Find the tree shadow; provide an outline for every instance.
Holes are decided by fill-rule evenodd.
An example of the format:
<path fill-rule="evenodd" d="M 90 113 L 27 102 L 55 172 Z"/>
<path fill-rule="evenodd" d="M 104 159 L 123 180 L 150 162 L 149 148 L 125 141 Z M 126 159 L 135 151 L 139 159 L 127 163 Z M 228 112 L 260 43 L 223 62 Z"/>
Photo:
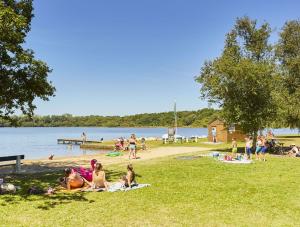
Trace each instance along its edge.
<path fill-rule="evenodd" d="M 44 193 L 36 195 L 30 195 L 27 190 L 33 186 L 42 189 L 46 190 L 50 187 L 53 188 L 57 188 L 58 184 L 57 179 L 64 175 L 62 170 L 70 166 L 59 166 L 59 167 L 51 169 L 51 172 L 28 173 L 16 174 L 12 173 L 3 175 L 3 173 L 0 174 L 0 178 L 3 178 L 5 183 L 10 183 L 21 188 L 14 194 L 6 194 L 0 195 L 0 206 L 4 207 L 10 204 L 18 204 L 22 202 L 30 202 L 37 201 L 42 202 L 42 204 L 38 203 L 37 209 L 48 210 L 64 204 L 71 203 L 75 201 L 90 203 L 96 202 L 85 197 L 87 192 L 82 192 L 78 191 L 74 192 L 64 192 L 60 191 L 52 195 L 45 195 Z M 109 181 L 119 179 L 123 172 L 115 170 L 106 169 L 106 176 Z"/>

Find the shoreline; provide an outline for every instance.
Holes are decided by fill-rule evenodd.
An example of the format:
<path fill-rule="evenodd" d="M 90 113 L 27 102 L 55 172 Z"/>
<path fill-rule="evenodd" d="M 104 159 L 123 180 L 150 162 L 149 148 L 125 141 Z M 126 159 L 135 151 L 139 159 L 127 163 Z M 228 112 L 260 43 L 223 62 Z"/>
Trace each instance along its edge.
<path fill-rule="evenodd" d="M 114 164 L 127 164 L 159 158 L 170 156 L 196 152 L 206 151 L 210 148 L 198 147 L 161 147 L 153 148 L 149 150 L 145 151 L 137 152 L 138 159 L 128 159 L 128 153 L 124 151 L 124 155 L 115 157 L 109 157 L 104 154 L 90 155 L 86 155 L 67 157 L 59 157 L 55 159 L 51 160 L 46 159 L 28 160 L 24 160 L 21 168 L 22 170 L 21 174 L 35 173 L 44 172 L 51 172 L 61 170 L 68 167 L 75 167 L 82 166 L 86 168 L 90 166 L 90 159 L 96 159 L 103 164 L 101 165 L 108 166 Z M 7 174 L 12 172 L 11 166 L 9 167 L 0 167 L 1 174 Z"/>
<path fill-rule="evenodd" d="M 111 128 L 109 129 L 114 128 L 138 128 L 136 129 L 145 128 L 162 128 L 166 129 L 170 127 L 171 126 L 131 126 L 133 127 L 127 126 L 118 126 L 114 127 L 100 126 L 16 126 L 18 127 L 12 126 L 0 126 L 0 128 Z M 200 126 L 195 127 L 183 126 L 179 126 L 176 128 L 191 128 L 195 129 L 200 128 L 206 128 L 207 130 L 207 126 L 200 127 Z"/>

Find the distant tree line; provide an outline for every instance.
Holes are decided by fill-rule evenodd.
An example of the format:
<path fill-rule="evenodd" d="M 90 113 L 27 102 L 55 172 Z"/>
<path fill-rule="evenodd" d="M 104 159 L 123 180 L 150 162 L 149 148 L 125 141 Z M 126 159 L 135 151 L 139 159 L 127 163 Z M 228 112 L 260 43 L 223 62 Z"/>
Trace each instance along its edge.
<path fill-rule="evenodd" d="M 30 118 L 26 116 L 14 116 L 13 119 L 19 127 L 174 127 L 174 112 L 163 112 L 161 113 L 149 113 L 139 114 L 127 116 L 98 116 L 94 115 L 88 116 L 74 116 L 70 114 L 57 115 L 39 116 L 34 116 Z M 181 111 L 177 112 L 178 123 L 178 127 L 206 127 L 210 121 L 220 116 L 220 110 L 217 110 L 209 108 L 205 108 L 197 111 Z M 10 127 L 11 125 L 10 121 L 2 119 L 0 119 L 0 126 L 5 127 Z"/>

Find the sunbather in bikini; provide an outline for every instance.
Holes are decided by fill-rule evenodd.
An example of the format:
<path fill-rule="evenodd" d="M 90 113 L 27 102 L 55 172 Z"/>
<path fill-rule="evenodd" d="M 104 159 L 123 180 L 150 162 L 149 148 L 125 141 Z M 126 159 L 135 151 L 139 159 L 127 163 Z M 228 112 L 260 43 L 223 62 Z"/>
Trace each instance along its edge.
<path fill-rule="evenodd" d="M 134 172 L 132 164 L 129 164 L 127 167 L 127 174 L 123 176 L 122 175 L 121 182 L 127 187 L 131 187 L 132 184 L 135 183 L 135 172 Z"/>
<path fill-rule="evenodd" d="M 79 173 L 72 171 L 72 169 L 70 168 L 66 168 L 64 172 L 65 172 L 65 177 L 64 177 L 60 179 L 60 184 L 64 187 L 69 190 L 74 189 L 80 188 L 84 186 L 85 183 L 89 184 L 91 184 L 87 181 L 82 177 L 81 177 Z"/>
<path fill-rule="evenodd" d="M 94 189 L 99 188 L 106 188 L 104 189 L 108 190 L 108 182 L 106 180 L 105 173 L 104 171 L 101 163 L 97 163 L 94 172 L 93 170 L 93 175 L 92 186 Z"/>

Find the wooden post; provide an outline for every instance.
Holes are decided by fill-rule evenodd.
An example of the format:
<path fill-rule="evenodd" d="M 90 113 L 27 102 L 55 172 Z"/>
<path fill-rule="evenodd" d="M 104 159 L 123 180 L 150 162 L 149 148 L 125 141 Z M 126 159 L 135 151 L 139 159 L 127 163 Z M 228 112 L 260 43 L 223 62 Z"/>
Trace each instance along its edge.
<path fill-rule="evenodd" d="M 19 155 L 18 155 L 16 160 L 16 164 L 15 169 L 16 173 L 19 173 L 21 170 L 21 159 Z"/>

